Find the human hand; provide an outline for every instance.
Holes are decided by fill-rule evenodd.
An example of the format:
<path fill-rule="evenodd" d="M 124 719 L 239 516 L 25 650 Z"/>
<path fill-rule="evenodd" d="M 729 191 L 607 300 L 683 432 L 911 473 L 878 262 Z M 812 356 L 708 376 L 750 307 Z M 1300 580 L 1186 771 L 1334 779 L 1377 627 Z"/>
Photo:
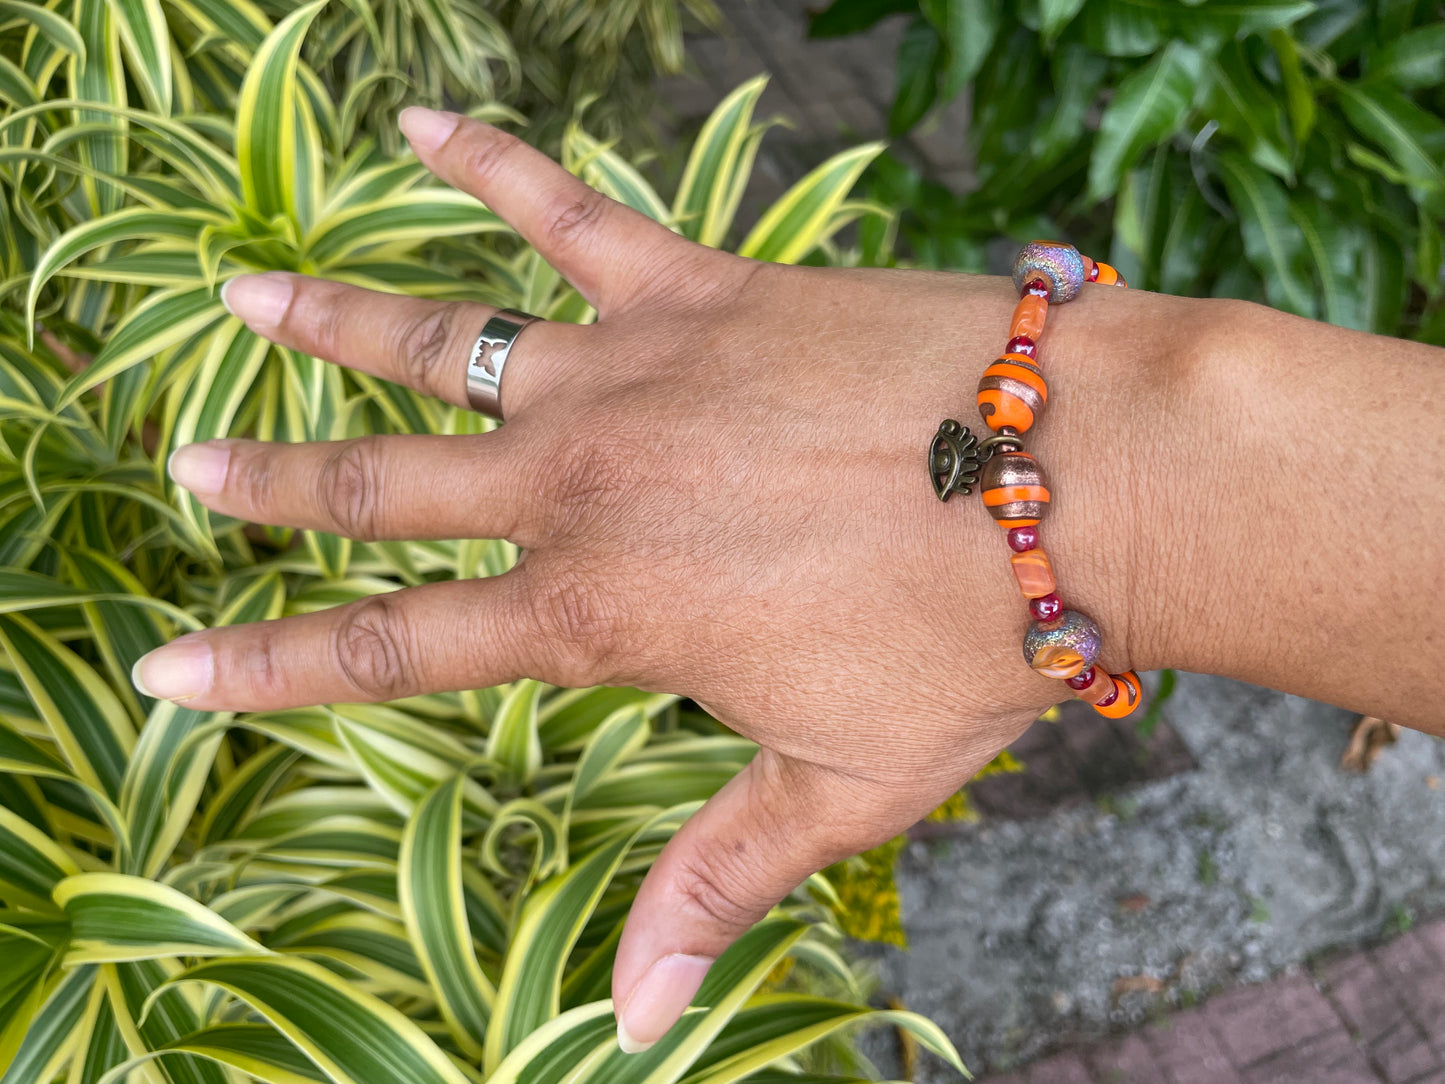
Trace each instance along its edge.
<path fill-rule="evenodd" d="M 171 462 L 172 477 L 213 510 L 242 519 L 371 539 L 509 538 L 525 551 L 514 571 L 488 579 L 421 586 L 319 613 L 185 635 L 136 666 L 141 689 L 204 710 L 257 711 L 489 686 L 529 676 L 562 686 L 629 685 L 690 696 L 762 748 L 757 758 L 680 830 L 645 880 L 620 945 L 613 980 L 623 1043 L 633 1049 L 658 1039 L 683 1011 L 713 958 L 812 872 L 897 834 L 953 793 L 1062 691 L 1024 666 L 1018 646 L 1028 615 L 1011 582 L 1002 532 L 968 500 L 941 505 L 928 487 L 925 448 L 943 416 L 970 418 L 975 377 L 1002 344 L 1015 294 L 1004 280 L 920 273 L 845 271 L 765 265 L 703 247 L 600 195 L 521 142 L 481 123 L 415 109 L 402 122 L 416 153 L 437 175 L 500 213 L 599 310 L 595 326 L 535 323 L 519 336 L 501 389 L 507 424 L 486 436 L 385 436 L 328 444 L 278 445 L 231 439 L 180 449 Z M 1102 412 L 1084 389 L 1111 381 L 1127 360 L 1093 361 L 1071 343 L 1149 321 L 1166 298 L 1106 299 L 1094 288 L 1050 323 L 1051 399 L 1064 401 L 1072 420 L 1048 418 L 1030 444 L 1067 482 L 1044 531 L 1070 601 L 1103 625 L 1110 671 L 1140 664 L 1130 644 L 1151 639 L 1130 611 L 1137 580 L 1124 572 L 1138 510 L 1124 507 L 1101 460 L 1133 440 L 1133 423 L 1113 426 L 1089 459 L 1083 434 Z M 491 308 L 386 295 L 275 272 L 231 280 L 224 296 L 230 310 L 270 340 L 464 405 L 464 362 Z M 1133 349 L 1133 358 L 1164 350 L 1157 341 Z"/>

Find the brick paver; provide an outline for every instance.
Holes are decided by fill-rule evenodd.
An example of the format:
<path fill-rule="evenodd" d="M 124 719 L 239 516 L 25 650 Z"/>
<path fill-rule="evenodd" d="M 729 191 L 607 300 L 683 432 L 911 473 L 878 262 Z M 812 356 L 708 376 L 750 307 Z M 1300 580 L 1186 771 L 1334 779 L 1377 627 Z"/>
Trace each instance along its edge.
<path fill-rule="evenodd" d="M 1093 1084 L 1093 1078 L 1083 1058 L 1078 1053 L 1065 1053 L 1032 1065 L 1027 1069 L 1026 1078 L 1029 1084 Z"/>
<path fill-rule="evenodd" d="M 1093 1079 L 1111 1084 L 1157 1084 L 1165 1079 L 1165 1071 L 1142 1036 L 1130 1035 L 1119 1041 L 1104 1044 L 1087 1052 L 1086 1059 Z"/>
<path fill-rule="evenodd" d="M 1307 976 L 1298 973 L 1267 984 L 1242 987 L 1212 999 L 1204 1008 L 1220 1037 L 1233 1064 L 1242 1069 L 1340 1026 L 1340 1020 L 1326 999 Z"/>
<path fill-rule="evenodd" d="M 1162 1070 L 1161 1084 L 1238 1084 L 1240 1079 L 1206 1013 L 1202 1010 L 1193 1010 L 1175 1016 L 1162 1025 L 1150 1028 L 1143 1033 L 1145 1041 Z"/>
<path fill-rule="evenodd" d="M 1090 1046 L 1065 1050 L 1005 1075 L 984 1078 L 979 1084 L 1445 1084 L 1445 919 L 1416 928 L 1384 945 L 1324 961 L 1314 977 L 1296 971 L 1262 984 L 1235 989 L 1134 1034 Z"/>

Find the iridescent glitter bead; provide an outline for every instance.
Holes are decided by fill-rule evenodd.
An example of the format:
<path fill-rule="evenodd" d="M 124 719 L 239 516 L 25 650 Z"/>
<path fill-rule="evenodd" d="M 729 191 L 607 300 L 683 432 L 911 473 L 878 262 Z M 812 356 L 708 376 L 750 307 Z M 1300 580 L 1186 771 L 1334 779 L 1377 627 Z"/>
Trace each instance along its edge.
<path fill-rule="evenodd" d="M 1044 676 L 1062 679 L 1073 677 L 1097 662 L 1102 647 L 1102 634 L 1098 627 L 1090 618 L 1076 611 L 1064 610 L 1053 621 L 1033 623 L 1024 637 L 1023 656 L 1030 667 Z"/>
<path fill-rule="evenodd" d="M 1044 278 L 1052 287 L 1047 299 L 1051 303 L 1064 303 L 1077 296 L 1087 277 L 1082 255 L 1073 246 L 1062 243 L 1036 240 L 1030 242 L 1022 248 L 1015 260 L 1012 271 L 1014 286 L 1022 292 L 1031 279 Z"/>

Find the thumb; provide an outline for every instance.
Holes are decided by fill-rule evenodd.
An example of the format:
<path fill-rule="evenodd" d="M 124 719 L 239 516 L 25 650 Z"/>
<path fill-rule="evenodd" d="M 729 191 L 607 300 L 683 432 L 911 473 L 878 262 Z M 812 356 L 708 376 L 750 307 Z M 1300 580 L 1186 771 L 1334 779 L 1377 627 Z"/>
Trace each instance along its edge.
<path fill-rule="evenodd" d="M 660 1039 L 685 1011 L 717 956 L 811 874 L 892 835 L 891 826 L 865 816 L 870 804 L 858 800 L 857 788 L 869 785 L 815 765 L 784 758 L 765 749 L 680 828 L 662 852 L 638 891 L 619 944 L 612 979 L 620 1046 L 628 1053 L 641 1052 Z"/>

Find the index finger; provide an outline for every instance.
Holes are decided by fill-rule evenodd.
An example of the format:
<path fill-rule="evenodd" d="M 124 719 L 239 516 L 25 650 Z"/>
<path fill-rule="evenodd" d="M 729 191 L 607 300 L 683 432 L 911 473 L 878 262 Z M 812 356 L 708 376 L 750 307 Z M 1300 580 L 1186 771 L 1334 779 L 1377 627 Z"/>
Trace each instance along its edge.
<path fill-rule="evenodd" d="M 415 152 L 427 167 L 451 186 L 471 194 L 504 219 L 601 313 L 630 301 L 652 280 L 669 252 L 682 256 L 691 244 L 658 221 L 598 191 L 526 142 L 490 125 L 457 114 L 412 107 L 401 112 L 400 125 Z"/>

